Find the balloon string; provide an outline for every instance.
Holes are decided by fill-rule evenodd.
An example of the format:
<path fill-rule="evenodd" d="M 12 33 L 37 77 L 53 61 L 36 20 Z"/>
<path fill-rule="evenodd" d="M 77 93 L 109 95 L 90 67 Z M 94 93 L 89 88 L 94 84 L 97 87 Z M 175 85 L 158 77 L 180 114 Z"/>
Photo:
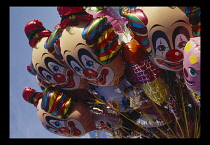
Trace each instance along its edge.
<path fill-rule="evenodd" d="M 146 114 L 141 108 L 137 108 L 141 110 L 143 114 L 150 122 L 155 123 L 152 119 L 153 118 L 151 118 L 147 115 Z M 130 95 L 120 90 L 122 94 L 123 93 L 128 99 L 132 99 Z M 159 131 L 163 133 L 166 137 L 169 137 L 165 132 L 158 127 L 156 127 Z M 138 111 L 134 110 L 135 111 L 139 113 Z M 154 105 L 155 104 L 151 105 L 154 106 Z M 161 114 L 160 111 L 159 113 Z M 166 122 L 165 119 L 164 121 Z M 133 101 L 133 103 L 134 103 L 134 102 Z"/>
<path fill-rule="evenodd" d="M 200 133 L 200 124 L 199 126 L 200 122 L 200 107 L 199 107 L 195 105 L 193 108 L 190 109 L 193 109 L 194 112 L 192 113 L 193 117 L 191 118 L 193 118 L 194 136 L 193 137 L 195 138 L 199 137 Z"/>
<path fill-rule="evenodd" d="M 132 130 L 126 127 L 122 126 L 120 127 L 126 132 L 123 128 L 128 129 L 126 130 L 131 130 L 132 131 L 145 137 L 145 138 L 149 138 L 149 137 L 135 130 Z"/>
<path fill-rule="evenodd" d="M 104 132 L 108 132 L 107 133 L 115 135 L 113 133 L 105 130 L 102 131 Z M 98 133 L 100 133 L 96 130 L 93 132 Z M 112 137 L 114 136 L 107 135 L 106 133 L 106 136 Z M 118 137 L 113 137 L 116 138 Z"/>
<path fill-rule="evenodd" d="M 151 133 L 151 134 L 157 138 L 161 138 L 159 137 L 155 134 L 149 130 L 138 124 L 134 121 L 130 119 L 120 112 L 119 113 L 128 120 L 136 125 L 146 131 Z M 113 109 L 115 109 L 114 107 Z"/>
<path fill-rule="evenodd" d="M 181 132 L 182 136 L 182 138 L 184 138 L 184 134 L 181 126 L 180 125 L 179 121 L 175 116 L 175 119 Z"/>
<path fill-rule="evenodd" d="M 117 134 L 113 132 L 111 132 L 104 130 L 104 132 L 110 133 L 110 134 L 124 138 L 128 138 L 128 137 Z"/>
<path fill-rule="evenodd" d="M 123 128 L 130 130 L 132 130 L 121 125 L 120 127 L 122 130 L 128 134 L 130 134 L 125 130 Z"/>
<path fill-rule="evenodd" d="M 176 136 L 175 134 L 165 119 L 162 115 L 160 111 L 157 107 L 155 103 L 152 101 L 151 101 L 160 115 L 161 117 L 164 121 L 170 130 L 171 132 L 174 136 L 175 138 Z"/>
<path fill-rule="evenodd" d="M 197 138 L 200 134 L 199 121 L 200 123 L 199 119 L 200 121 L 200 108 L 199 107 L 195 107 L 195 114 L 194 112 L 195 116 L 195 128 L 194 137 Z"/>
<path fill-rule="evenodd" d="M 187 136 L 189 139 L 189 132 L 187 120 L 186 111 L 184 105 L 184 99 L 181 88 L 181 85 L 185 85 L 181 83 L 183 82 L 179 81 L 180 84 L 179 85 L 180 93 L 181 97 L 181 101 L 182 107 L 184 114 L 184 118 L 187 131 Z"/>
<path fill-rule="evenodd" d="M 198 106 L 198 109 L 199 113 L 197 126 L 199 126 L 199 127 L 198 130 L 198 136 L 200 136 L 200 125 L 199 125 L 200 123 L 200 108 Z"/>
<path fill-rule="evenodd" d="M 105 104 L 103 105 L 108 106 L 111 108 L 113 107 L 109 105 L 108 105 L 102 100 L 99 98 L 97 98 L 99 97 L 95 94 L 92 95 L 94 96 L 96 100 L 95 101 L 101 104 Z M 113 135 L 116 135 L 124 138 L 128 138 L 127 137 L 119 135 L 109 131 L 104 130 L 102 131 L 107 132 Z M 113 108 L 114 109 L 115 111 L 115 108 Z M 118 110 L 116 110 L 116 111 L 117 111 Z"/>
<path fill-rule="evenodd" d="M 197 134 L 197 129 L 198 131 L 197 124 L 198 119 L 197 121 L 198 117 L 196 114 L 197 112 L 196 113 L 197 109 L 195 107 L 195 113 L 193 113 L 193 117 L 195 121 L 193 125 L 194 125 L 194 138 Z"/>
<path fill-rule="evenodd" d="M 198 107 L 197 112 L 199 112 L 195 114 L 198 114 L 197 118 L 198 116 L 197 121 L 197 127 L 198 133 L 197 133 L 199 137 L 200 133 L 200 124 L 199 126 L 200 122 L 200 107 Z"/>
<path fill-rule="evenodd" d="M 147 115 L 140 107 L 139 109 L 138 107 L 139 111 L 140 109 L 143 114 L 148 120 L 154 124 L 156 123 L 152 120 L 152 118 Z M 132 97 L 128 94 L 119 89 L 121 92 L 122 93 L 131 101 L 130 99 L 132 99 L 132 101 L 133 101 Z M 170 137 L 162 130 L 158 127 L 156 127 L 159 131 L 165 135 L 165 137 L 169 137 L 168 138 Z M 133 111 L 137 111 L 135 112 L 140 113 L 136 110 Z M 135 104 L 134 101 L 133 103 Z"/>
<path fill-rule="evenodd" d="M 161 138 L 159 137 L 155 134 L 149 130 L 138 124 L 134 121 L 130 119 L 123 114 L 115 108 L 114 108 L 108 104 L 105 103 L 104 105 L 108 106 L 117 112 L 128 120 L 136 125 L 146 131 L 151 133 L 152 134 L 157 138 Z M 94 97 L 102 102 L 103 102 L 99 97 L 98 99 L 98 95 L 97 97 L 94 93 L 93 95 Z"/>

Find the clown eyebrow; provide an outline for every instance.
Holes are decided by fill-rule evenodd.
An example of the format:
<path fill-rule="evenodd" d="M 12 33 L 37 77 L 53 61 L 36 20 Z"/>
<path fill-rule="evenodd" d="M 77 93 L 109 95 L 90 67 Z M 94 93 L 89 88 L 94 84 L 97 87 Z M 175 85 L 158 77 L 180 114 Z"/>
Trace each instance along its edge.
<path fill-rule="evenodd" d="M 48 53 L 44 53 L 43 52 L 42 57 L 46 54 L 50 54 Z"/>
<path fill-rule="evenodd" d="M 66 50 L 65 49 L 64 54 L 67 52 L 72 52 L 68 50 Z"/>
<path fill-rule="evenodd" d="M 77 46 L 81 45 L 85 45 L 86 47 L 86 45 L 82 43 L 78 43 L 75 47 L 74 49 L 76 49 Z"/>
<path fill-rule="evenodd" d="M 44 113 L 43 112 L 42 117 L 46 114 L 48 113 Z"/>
<path fill-rule="evenodd" d="M 159 24 L 154 24 L 156 25 L 153 25 L 149 31 L 151 31 L 151 29 L 153 29 L 155 27 L 160 26 L 164 28 L 166 28 L 164 26 Z"/>
<path fill-rule="evenodd" d="M 190 24 L 183 20 L 178 20 L 171 25 L 171 26 L 175 24 L 176 23 L 181 22 L 185 23 L 189 25 Z"/>
<path fill-rule="evenodd" d="M 40 63 L 36 63 L 35 66 L 35 68 L 37 64 L 38 64 Z"/>

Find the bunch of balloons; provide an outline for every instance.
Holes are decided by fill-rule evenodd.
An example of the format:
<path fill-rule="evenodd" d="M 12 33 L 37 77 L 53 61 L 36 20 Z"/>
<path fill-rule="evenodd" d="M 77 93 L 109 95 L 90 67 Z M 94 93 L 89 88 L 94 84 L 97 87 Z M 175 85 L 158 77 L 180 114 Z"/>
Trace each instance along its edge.
<path fill-rule="evenodd" d="M 29 45 L 33 48 L 31 64 L 26 68 L 30 73 L 35 76 L 38 84 L 41 88 L 43 92 L 39 92 L 29 87 L 24 88 L 22 96 L 28 102 L 33 104 L 37 109 L 37 113 L 40 120 L 45 129 L 56 134 L 69 137 L 82 136 L 89 132 L 99 130 L 111 133 L 115 138 L 200 138 L 200 132 L 200 29 L 200 8 L 196 6 L 190 7 L 153 7 L 123 6 L 119 8 L 119 14 L 110 6 L 96 7 L 83 6 L 75 7 L 68 7 L 58 6 L 57 10 L 61 18 L 60 22 L 53 31 L 47 30 L 39 20 L 32 20 L 27 23 L 24 30 L 29 41 Z"/>

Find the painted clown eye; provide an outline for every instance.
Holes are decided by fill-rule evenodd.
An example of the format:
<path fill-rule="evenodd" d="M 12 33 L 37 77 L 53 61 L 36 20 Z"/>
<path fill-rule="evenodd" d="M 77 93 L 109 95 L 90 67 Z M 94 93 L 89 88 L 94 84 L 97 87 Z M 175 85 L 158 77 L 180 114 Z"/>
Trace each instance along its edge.
<path fill-rule="evenodd" d="M 161 51 L 165 51 L 166 49 L 167 48 L 163 45 L 159 45 L 157 48 L 157 50 Z"/>
<path fill-rule="evenodd" d="M 53 66 L 54 73 L 55 71 L 56 73 L 59 69 L 59 66 Z"/>
<path fill-rule="evenodd" d="M 55 125 L 59 127 L 60 126 L 60 122 L 58 120 L 57 122 L 56 120 Z"/>
<path fill-rule="evenodd" d="M 178 44 L 178 48 L 184 48 L 187 42 L 185 41 L 183 41 Z"/>
<path fill-rule="evenodd" d="M 167 41 L 163 38 L 158 38 L 156 42 L 156 55 L 160 55 L 159 56 L 165 57 L 167 52 L 169 51 L 169 47 Z"/>
<path fill-rule="evenodd" d="M 86 62 L 86 66 L 89 67 L 90 67 L 95 63 L 93 61 L 89 60 Z"/>
<path fill-rule="evenodd" d="M 52 76 L 50 75 L 46 75 L 46 78 L 49 82 L 52 78 Z"/>
<path fill-rule="evenodd" d="M 197 72 L 194 68 L 190 67 L 189 66 L 188 72 L 189 70 L 189 74 L 193 77 L 196 77 L 197 76 Z"/>
<path fill-rule="evenodd" d="M 89 56 L 85 55 L 81 55 L 81 60 L 82 62 L 85 67 L 86 68 L 91 69 L 95 71 L 97 71 L 100 66 L 101 65 L 94 60 L 94 59 Z"/>
<path fill-rule="evenodd" d="M 81 70 L 82 69 L 78 67 L 74 67 L 74 69 L 76 72 L 80 72 Z"/>

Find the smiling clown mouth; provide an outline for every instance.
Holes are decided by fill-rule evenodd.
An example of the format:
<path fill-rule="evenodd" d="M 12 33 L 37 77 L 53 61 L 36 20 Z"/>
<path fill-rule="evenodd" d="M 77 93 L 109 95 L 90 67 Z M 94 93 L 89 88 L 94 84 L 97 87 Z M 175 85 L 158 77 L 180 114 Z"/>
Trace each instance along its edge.
<path fill-rule="evenodd" d="M 66 78 L 65 82 L 61 83 L 58 83 L 58 85 L 56 85 L 57 87 L 64 88 L 74 88 L 75 86 L 75 82 L 73 78 L 74 75 L 72 74 L 67 73 L 66 77 L 65 75 Z"/>
<path fill-rule="evenodd" d="M 195 82 L 191 81 L 190 81 L 185 78 L 185 82 L 189 85 L 191 86 L 195 84 Z"/>
<path fill-rule="evenodd" d="M 101 72 L 100 76 L 98 77 L 97 78 L 97 79 L 92 80 L 88 79 L 88 80 L 91 84 L 102 85 L 106 84 L 106 78 L 109 72 L 109 70 L 107 69 L 103 69 Z"/>
<path fill-rule="evenodd" d="M 158 58 L 157 57 L 156 62 L 169 68 L 174 70 L 181 69 L 183 66 L 183 59 L 180 60 L 176 62 L 171 61 L 163 59 Z"/>
<path fill-rule="evenodd" d="M 70 132 L 71 136 L 77 136 L 81 135 L 81 131 L 75 126 L 74 122 L 70 121 L 68 123 L 69 134 Z"/>

